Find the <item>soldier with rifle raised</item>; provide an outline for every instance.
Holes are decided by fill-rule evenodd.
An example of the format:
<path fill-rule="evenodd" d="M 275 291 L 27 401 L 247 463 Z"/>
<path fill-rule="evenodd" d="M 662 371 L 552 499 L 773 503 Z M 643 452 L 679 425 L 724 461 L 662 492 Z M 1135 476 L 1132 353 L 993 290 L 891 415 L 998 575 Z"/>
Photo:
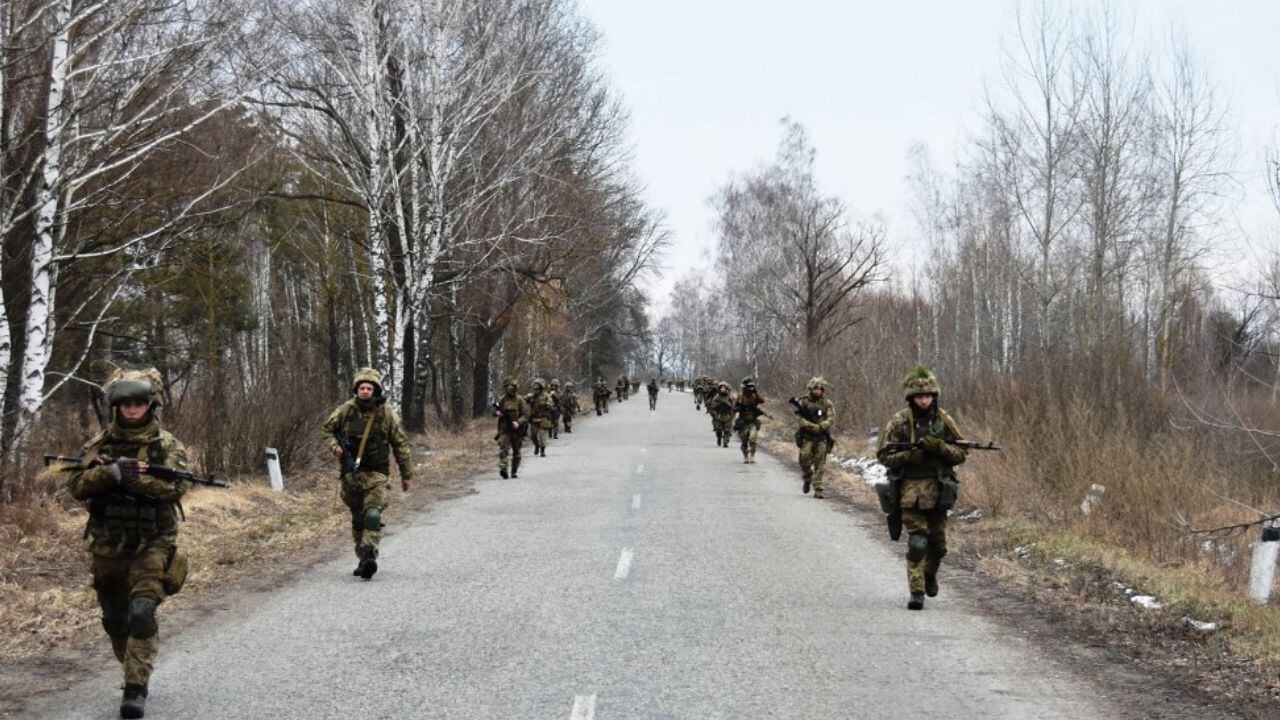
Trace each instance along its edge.
<path fill-rule="evenodd" d="M 59 462 L 68 475 L 67 486 L 73 498 L 87 503 L 88 517 L 85 535 L 92 558 L 92 583 L 102 614 L 101 621 L 125 676 L 120 717 L 142 719 L 159 642 L 157 608 L 166 597 L 178 593 L 187 578 L 187 560 L 177 547 L 180 500 L 193 482 L 224 487 L 224 482 L 189 473 L 184 445 L 160 426 L 159 412 L 164 400 L 161 374 L 154 367 L 143 371 L 114 371 L 104 388 L 111 415 L 108 427 L 85 444 L 79 457 L 46 456 L 46 462 Z"/>

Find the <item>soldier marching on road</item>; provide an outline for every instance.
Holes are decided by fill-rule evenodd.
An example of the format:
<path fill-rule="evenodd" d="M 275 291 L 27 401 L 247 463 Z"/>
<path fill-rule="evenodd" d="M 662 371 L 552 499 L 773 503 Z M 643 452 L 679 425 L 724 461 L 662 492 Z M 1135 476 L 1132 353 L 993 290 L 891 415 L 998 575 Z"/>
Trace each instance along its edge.
<path fill-rule="evenodd" d="M 386 402 L 380 373 L 372 368 L 361 368 L 354 376 L 351 390 L 353 397 L 337 407 L 323 423 L 325 439 L 334 457 L 351 456 L 354 469 L 344 469 L 341 478 L 341 498 L 350 511 L 353 541 L 359 562 L 353 574 L 368 580 L 376 573 L 380 539 L 384 525 L 382 519 L 391 497 L 390 466 L 393 455 L 399 469 L 402 491 L 408 493 L 411 487 L 413 468 L 407 435 L 398 414 Z"/>
<path fill-rule="evenodd" d="M 547 433 L 551 426 L 552 408 L 551 397 L 544 391 L 545 385 L 543 379 L 535 379 L 532 384 L 532 392 L 524 398 L 529 406 L 529 421 L 530 439 L 533 444 L 535 456 L 546 456 Z"/>
<path fill-rule="evenodd" d="M 650 411 L 655 411 L 660 388 L 656 379 L 652 377 L 646 386 L 648 395 Z"/>
<path fill-rule="evenodd" d="M 104 388 L 112 416 L 108 427 L 83 446 L 80 464 L 68 469 L 68 489 L 75 499 L 87 502 L 89 512 L 85 534 L 92 557 L 92 582 L 102 614 L 101 621 L 125 676 L 120 715 L 124 718 L 143 718 L 159 641 L 156 610 L 165 597 L 179 592 L 186 578 L 187 561 L 177 548 L 179 503 L 191 483 L 181 479 L 172 483 L 147 474 L 153 465 L 186 470 L 187 460 L 183 444 L 161 427 L 158 415 L 163 396 L 161 376 L 154 368 L 143 371 L 116 371 Z"/>
<path fill-rule="evenodd" d="M 598 377 L 593 390 L 593 394 L 594 408 L 597 416 L 609 413 L 609 404 L 611 393 L 607 385 L 602 377 Z"/>
<path fill-rule="evenodd" d="M 707 399 L 706 403 L 712 419 L 713 429 L 717 439 L 717 445 L 728 448 L 732 434 L 732 427 L 734 416 L 734 400 L 727 382 L 718 382 L 716 386 L 716 392 Z"/>
<path fill-rule="evenodd" d="M 737 418 L 734 422 L 734 428 L 738 433 L 744 463 L 755 463 L 755 457 L 758 434 L 761 427 L 761 418 L 765 413 L 763 406 L 767 399 L 756 388 L 754 378 L 748 376 L 742 380 L 740 393 L 735 404 Z"/>
<path fill-rule="evenodd" d="M 572 381 L 568 381 L 565 385 L 564 392 L 561 403 L 562 418 L 565 432 L 572 433 L 572 422 L 574 415 L 581 411 L 580 405 L 575 392 L 575 385 Z"/>
<path fill-rule="evenodd" d="M 507 377 L 504 381 L 504 393 L 493 405 L 494 414 L 498 418 L 497 433 L 494 438 L 499 444 L 498 460 L 499 474 L 504 479 L 508 478 L 508 458 L 510 458 L 510 477 L 516 479 L 521 461 L 521 449 L 527 428 L 529 413 L 529 404 L 518 394 L 518 383 L 514 377 Z"/>
<path fill-rule="evenodd" d="M 629 382 L 625 375 L 619 377 L 615 384 L 616 398 L 617 403 L 628 399 L 629 389 Z"/>
<path fill-rule="evenodd" d="M 796 434 L 796 442 L 799 449 L 798 460 L 802 470 L 803 482 L 802 492 L 806 494 L 813 488 L 813 498 L 823 499 L 824 477 L 827 455 L 833 450 L 834 442 L 831 432 L 835 416 L 833 403 L 825 396 L 827 384 L 822 377 L 814 377 L 807 383 L 807 396 L 794 398 L 792 403 L 801 422 Z"/>
<path fill-rule="evenodd" d="M 559 435 L 559 429 L 562 411 L 561 408 L 562 400 L 560 392 L 560 384 L 558 379 L 552 379 L 548 393 L 551 404 L 551 425 L 549 429 L 549 437 L 552 439 L 558 439 Z"/>
<path fill-rule="evenodd" d="M 921 364 L 904 379 L 903 386 L 908 407 L 894 415 L 881 433 L 878 460 L 889 469 L 890 486 L 895 489 L 902 528 L 908 532 L 907 572 L 910 595 L 908 609 L 923 610 L 925 596 L 934 597 L 939 591 L 937 575 L 941 560 L 947 554 L 946 536 L 947 512 L 955 503 L 958 490 L 955 467 L 965 462 L 967 456 L 964 448 L 957 445 L 962 437 L 953 419 L 937 405 L 940 389 L 936 376 Z M 911 449 L 890 449 L 890 443 Z"/>

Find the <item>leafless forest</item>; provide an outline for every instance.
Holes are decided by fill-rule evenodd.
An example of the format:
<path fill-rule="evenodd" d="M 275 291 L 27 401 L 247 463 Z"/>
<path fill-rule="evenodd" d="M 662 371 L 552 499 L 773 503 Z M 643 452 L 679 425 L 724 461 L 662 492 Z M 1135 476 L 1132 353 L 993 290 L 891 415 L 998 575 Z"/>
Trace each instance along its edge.
<path fill-rule="evenodd" d="M 409 427 L 460 426 L 485 413 L 495 382 L 507 373 L 582 381 L 621 372 L 668 377 L 758 375 L 767 394 L 785 395 L 819 372 L 832 381 L 848 450 L 900 405 L 897 380 L 919 359 L 939 372 L 947 405 L 972 436 L 998 438 L 1009 450 L 967 481 L 966 500 L 996 516 L 1027 517 L 1139 549 L 1154 560 L 1203 563 L 1227 583 L 1239 582 L 1241 537 L 1203 543 L 1187 530 L 1251 521 L 1280 508 L 1280 258 L 1241 237 L 1231 216 L 1243 185 L 1267 186 L 1280 212 L 1280 156 L 1274 148 L 1240 147 L 1228 105 L 1191 45 L 1173 32 L 1154 44 L 1141 42 L 1123 18 L 1103 10 L 1074 14 L 1028 3 L 1010 24 L 1001 76 L 987 79 L 982 126 L 958 158 L 934 158 L 923 144 L 904 159 L 916 222 L 907 228 L 860 216 L 817 184 L 803 118 L 783 120 L 775 161 L 740 171 L 709 198 L 719 238 L 715 261 L 678 281 L 666 316 L 653 318 L 643 287 L 667 243 L 660 212 L 646 205 L 631 166 L 626 112 L 596 59 L 600 38 L 572 0 L 0 0 L 0 288 L 0 495 L 5 503 L 43 501 L 47 491 L 31 481 L 39 453 L 95 429 L 104 408 L 97 382 L 114 365 L 157 365 L 170 385 L 168 421 L 211 472 L 255 471 L 264 445 L 277 445 L 287 466 L 310 450 L 315 423 L 357 366 L 377 366 Z M 1084 515 L 1079 504 L 1093 483 L 1108 488 L 1099 511 Z"/>

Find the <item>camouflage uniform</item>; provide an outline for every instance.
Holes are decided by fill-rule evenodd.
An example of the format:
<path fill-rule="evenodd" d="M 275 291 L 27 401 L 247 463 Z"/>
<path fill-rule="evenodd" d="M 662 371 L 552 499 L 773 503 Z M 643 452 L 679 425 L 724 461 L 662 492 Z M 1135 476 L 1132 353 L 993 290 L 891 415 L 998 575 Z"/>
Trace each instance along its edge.
<path fill-rule="evenodd" d="M 391 502 L 390 465 L 393 454 L 404 488 L 412 481 L 413 468 L 408 440 L 402 421 L 393 408 L 387 405 L 379 372 L 371 368 L 361 368 L 354 377 L 351 385 L 353 397 L 361 384 L 369 383 L 375 388 L 371 401 L 365 402 L 354 397 L 339 405 L 326 419 L 322 426 L 325 440 L 331 451 L 337 454 L 340 448 L 334 432 L 343 436 L 358 465 L 354 473 L 342 473 L 340 498 L 350 511 L 354 549 L 360 563 L 354 573 L 368 579 L 376 572 L 380 541 L 383 527 L 382 515 Z"/>
<path fill-rule="evenodd" d="M 639 389 L 641 384 L 639 380 L 634 378 L 630 380 L 630 392 L 638 395 Z"/>
<path fill-rule="evenodd" d="M 830 432 L 834 423 L 835 415 L 833 403 L 825 396 L 826 382 L 820 377 L 811 378 L 807 386 L 810 393 L 796 400 L 808 415 L 817 421 L 811 421 L 800 416 L 800 425 L 797 434 L 797 444 L 799 448 L 799 461 L 803 477 L 803 492 L 807 494 L 812 485 L 814 497 L 820 499 L 824 497 L 824 475 L 827 456 L 833 449 Z M 822 389 L 822 394 L 816 398 L 813 394 L 815 389 Z"/>
<path fill-rule="evenodd" d="M 540 378 L 532 382 L 533 392 L 526 396 L 525 399 L 529 406 L 529 425 L 530 439 L 533 444 L 535 456 L 546 456 L 547 432 L 551 426 L 552 402 L 550 396 L 544 392 L 544 383 Z"/>
<path fill-rule="evenodd" d="M 754 463 L 757 444 L 758 433 L 761 427 L 761 418 L 764 414 L 763 406 L 766 401 L 765 397 L 757 391 L 753 377 L 747 377 L 742 380 L 742 389 L 735 404 L 737 418 L 734 423 L 734 430 L 738 433 L 741 451 L 743 455 L 744 463 Z"/>
<path fill-rule="evenodd" d="M 597 416 L 608 413 L 611 393 L 603 378 L 598 378 L 594 388 L 593 394 L 594 406 Z"/>
<path fill-rule="evenodd" d="M 510 455 L 510 477 L 518 477 L 518 471 L 521 461 L 521 449 L 528 424 L 529 406 L 525 399 L 518 394 L 518 385 L 514 377 L 509 377 L 504 382 L 504 393 L 494 404 L 494 413 L 498 418 L 497 433 L 494 439 L 499 443 L 498 464 L 500 477 L 508 479 L 508 458 Z M 513 428 L 513 422 L 519 426 Z"/>
<path fill-rule="evenodd" d="M 615 383 L 615 389 L 617 397 L 617 401 L 620 402 L 628 398 L 629 390 L 629 382 L 625 376 L 621 376 Z"/>
<path fill-rule="evenodd" d="M 564 428 L 566 433 L 572 433 L 572 422 L 574 415 L 580 412 L 580 405 L 575 392 L 575 386 L 573 382 L 568 382 L 565 386 L 564 392 L 561 403 L 561 409 Z"/>
<path fill-rule="evenodd" d="M 703 395 L 703 381 L 701 377 L 694 379 L 692 386 L 692 393 L 694 397 L 695 405 L 695 410 L 701 410 Z"/>
<path fill-rule="evenodd" d="M 80 464 L 68 469 L 68 490 L 75 499 L 86 502 L 89 515 L 84 535 L 91 555 L 92 583 L 102 614 L 101 621 L 124 672 L 125 689 L 121 717 L 141 717 L 159 643 L 156 609 L 164 598 L 179 591 L 186 577 L 186 560 L 177 548 L 179 501 L 190 486 L 185 480 L 171 483 L 137 471 L 137 461 L 187 470 L 187 456 L 181 443 L 171 434 L 161 429 L 157 413 L 162 404 L 162 380 L 155 368 L 144 371 L 116 371 L 104 388 L 113 413 L 108 428 L 83 445 Z M 117 405 L 125 399 L 149 403 L 147 413 L 137 425 L 126 424 Z"/>
<path fill-rule="evenodd" d="M 656 410 L 657 400 L 660 388 L 656 380 L 651 378 L 646 387 L 648 393 L 649 405 L 649 409 L 652 411 Z"/>
<path fill-rule="evenodd" d="M 922 609 L 924 596 L 938 594 L 937 573 L 942 559 L 947 553 L 946 538 L 947 511 L 954 503 L 957 486 L 954 467 L 966 461 L 966 450 L 951 443 L 961 440 L 962 436 L 952 418 L 936 404 L 940 389 L 935 376 L 921 365 L 905 379 L 903 385 L 909 407 L 895 414 L 881 433 L 878 460 L 890 470 L 890 481 L 896 489 L 902 526 L 908 532 L 907 573 L 911 599 L 908 606 L 912 609 Z M 934 401 L 929 409 L 921 411 L 912 400 L 918 395 L 933 395 Z M 890 452 L 884 447 L 890 443 L 905 443 L 915 446 L 909 450 Z"/>
<path fill-rule="evenodd" d="M 548 390 L 548 395 L 551 402 L 551 424 L 549 430 L 549 437 L 552 439 L 558 439 L 561 415 L 562 414 L 561 405 L 560 385 L 558 379 L 553 379 Z"/>
<path fill-rule="evenodd" d="M 729 390 L 728 384 L 721 382 L 716 387 L 716 392 L 707 401 L 707 406 L 712 418 L 713 429 L 717 439 L 717 445 L 728 448 L 731 439 L 734 414 L 734 399 Z"/>

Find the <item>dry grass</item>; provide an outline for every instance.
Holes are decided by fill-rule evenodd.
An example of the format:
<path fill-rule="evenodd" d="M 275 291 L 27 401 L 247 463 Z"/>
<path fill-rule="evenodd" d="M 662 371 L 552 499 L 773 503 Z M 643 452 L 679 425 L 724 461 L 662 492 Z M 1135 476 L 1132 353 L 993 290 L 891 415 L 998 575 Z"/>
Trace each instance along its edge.
<path fill-rule="evenodd" d="M 197 603 L 217 592 L 234 591 L 239 581 L 251 575 L 259 580 L 284 573 L 301 559 L 318 556 L 317 547 L 327 552 L 347 551 L 348 514 L 338 498 L 335 472 L 321 465 L 286 476 L 287 493 L 273 493 L 261 477 L 237 478 L 229 490 L 195 487 L 184 500 L 187 521 L 181 525 L 179 543 L 192 561 L 188 586 L 170 602 L 177 607 Z M 0 625 L 14 630 L 0 635 L 0 655 L 7 664 L 44 653 L 102 642 L 96 605 L 89 583 L 88 558 L 81 541 L 86 512 L 60 489 L 57 477 L 44 475 L 34 481 L 46 492 L 32 493 L 28 501 L 0 506 Z M 456 435 L 439 431 L 412 437 L 416 466 L 414 491 L 407 497 L 397 492 L 388 518 L 394 524 L 398 514 L 465 491 L 469 478 L 492 457 L 491 421 L 477 421 L 464 433 Z"/>

